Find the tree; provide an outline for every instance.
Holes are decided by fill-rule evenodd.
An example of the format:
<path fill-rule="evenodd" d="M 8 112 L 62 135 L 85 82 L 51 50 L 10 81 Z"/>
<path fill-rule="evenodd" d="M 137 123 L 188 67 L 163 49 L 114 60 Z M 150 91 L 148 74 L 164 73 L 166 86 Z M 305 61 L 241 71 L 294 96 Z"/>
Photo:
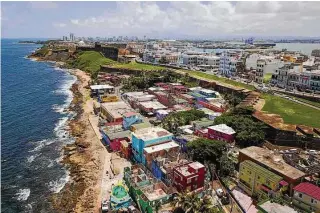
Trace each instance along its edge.
<path fill-rule="evenodd" d="M 161 57 L 159 61 L 160 64 L 168 64 L 169 62 L 165 57 Z"/>
<path fill-rule="evenodd" d="M 217 208 L 216 209 L 212 203 L 212 200 L 210 196 L 205 196 L 201 199 L 196 193 L 192 192 L 193 193 L 179 193 L 177 197 L 175 199 L 173 203 L 175 207 L 174 213 L 216 213 L 220 212 Z"/>
<path fill-rule="evenodd" d="M 203 138 L 200 138 L 195 140 L 188 143 L 187 142 L 188 154 L 191 156 L 193 160 L 198 161 L 203 163 L 206 161 L 213 163 L 217 165 L 221 156 L 222 156 L 223 152 L 226 148 L 226 143 L 222 141 L 212 140 L 207 139 Z"/>
<path fill-rule="evenodd" d="M 154 205 L 155 211 L 157 213 L 158 213 L 160 208 L 161 208 L 161 202 L 160 201 L 156 201 Z"/>
<path fill-rule="evenodd" d="M 253 110 L 252 108 L 236 108 L 228 113 L 223 114 L 215 119 L 215 124 L 225 124 L 233 128 L 236 132 L 235 136 L 236 144 L 242 147 L 246 147 L 260 144 L 264 141 L 265 137 L 265 131 L 264 131 L 266 127 L 263 123 L 253 120 L 252 114 Z"/>
<path fill-rule="evenodd" d="M 205 113 L 202 111 L 194 109 L 188 111 L 174 112 L 173 112 L 166 116 L 162 121 L 162 127 L 169 131 L 173 133 L 176 133 L 179 126 L 187 125 L 190 124 L 191 121 L 198 120 L 204 117 L 205 117 Z"/>
<path fill-rule="evenodd" d="M 232 160 L 229 159 L 227 154 L 223 154 L 220 159 L 220 164 L 219 169 L 220 173 L 219 174 L 224 177 L 228 176 L 232 176 L 234 174 L 235 168 L 234 164 L 233 164 Z"/>
<path fill-rule="evenodd" d="M 230 106 L 233 107 L 237 106 L 242 100 L 240 97 L 233 94 L 229 94 L 229 93 L 225 95 L 224 94 L 224 99 L 227 100 Z"/>

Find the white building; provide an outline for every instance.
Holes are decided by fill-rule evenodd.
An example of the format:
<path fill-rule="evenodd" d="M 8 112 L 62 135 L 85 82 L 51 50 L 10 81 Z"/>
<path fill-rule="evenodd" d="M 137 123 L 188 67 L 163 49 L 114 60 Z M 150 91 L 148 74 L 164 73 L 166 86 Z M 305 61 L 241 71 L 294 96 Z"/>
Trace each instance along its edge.
<path fill-rule="evenodd" d="M 222 75 L 229 76 L 235 76 L 236 74 L 236 68 L 239 58 L 240 60 L 241 55 L 242 54 L 234 51 L 226 51 L 221 54 L 219 66 L 219 71 Z"/>

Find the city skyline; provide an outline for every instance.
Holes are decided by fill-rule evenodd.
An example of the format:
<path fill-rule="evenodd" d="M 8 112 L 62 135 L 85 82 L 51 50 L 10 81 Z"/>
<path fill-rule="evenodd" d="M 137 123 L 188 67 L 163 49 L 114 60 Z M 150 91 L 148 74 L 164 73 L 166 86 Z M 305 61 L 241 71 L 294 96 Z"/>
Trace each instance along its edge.
<path fill-rule="evenodd" d="M 59 38 L 72 32 L 77 36 L 92 37 L 133 36 L 153 38 L 198 39 L 228 38 L 255 37 L 314 37 L 320 35 L 320 29 L 315 27 L 320 20 L 319 9 L 320 11 L 320 2 L 1 2 L 2 37 L 6 38 L 33 37 Z M 17 12 L 21 16 L 16 16 Z"/>

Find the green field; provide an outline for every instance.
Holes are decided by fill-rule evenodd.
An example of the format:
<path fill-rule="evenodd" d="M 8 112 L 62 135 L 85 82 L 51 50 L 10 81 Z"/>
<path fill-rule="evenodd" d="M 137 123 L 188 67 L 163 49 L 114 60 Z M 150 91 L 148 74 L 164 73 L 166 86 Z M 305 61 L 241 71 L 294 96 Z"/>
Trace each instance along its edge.
<path fill-rule="evenodd" d="M 320 111 L 310 107 L 297 103 L 285 99 L 280 97 L 267 94 L 263 94 L 262 96 L 265 100 L 265 104 L 262 110 L 270 113 L 279 114 L 283 119 L 285 123 L 294 124 L 302 124 L 307 125 L 312 127 L 316 127 L 320 128 L 320 124 L 319 120 L 320 116 Z"/>
<path fill-rule="evenodd" d="M 305 102 L 306 103 L 320 108 L 320 103 L 315 101 L 311 101 L 303 98 L 294 97 L 296 96 L 286 95 L 302 102 Z"/>
<path fill-rule="evenodd" d="M 213 80 L 224 83 L 228 84 L 242 88 L 248 89 L 249 90 L 255 90 L 254 86 L 245 84 L 246 83 L 237 82 L 229 79 L 223 78 L 221 78 L 215 75 L 209 74 L 202 72 L 196 71 L 184 70 L 180 70 L 187 73 L 189 73 L 189 75 L 195 77 L 199 77 L 211 80 Z"/>
<path fill-rule="evenodd" d="M 158 71 L 166 69 L 164 67 L 151 65 L 146 64 L 142 64 L 134 62 L 130 62 L 132 63 L 123 64 L 117 63 L 119 64 L 115 64 L 111 67 L 117 68 L 130 69 L 146 71 Z"/>
<path fill-rule="evenodd" d="M 94 73 L 100 70 L 100 65 L 110 65 L 118 63 L 119 62 L 106 58 L 99 53 L 100 52 L 92 51 L 87 51 L 79 53 L 77 59 L 71 61 L 70 63 L 72 66 L 73 67 L 92 73 Z"/>
<path fill-rule="evenodd" d="M 272 73 L 266 73 L 264 76 L 263 82 L 265 83 L 269 83 L 270 79 L 271 81 Z"/>
<path fill-rule="evenodd" d="M 302 124 L 314 127 L 320 128 L 320 124 L 319 120 L 320 116 L 320 111 L 310 107 L 297 103 L 291 101 L 280 97 L 268 94 L 263 94 L 262 96 L 265 100 L 265 104 L 262 110 L 271 113 L 275 114 L 279 114 L 283 119 L 285 123 L 294 124 Z M 256 89 L 252 86 L 237 82 L 227 79 L 218 77 L 214 75 L 207 74 L 202 72 L 192 71 L 182 70 L 187 73 L 191 76 L 214 80 L 225 83 L 251 90 Z M 316 102 L 312 102 L 313 104 Z M 320 105 L 320 104 L 316 103 L 316 104 Z M 309 101 L 304 101 L 307 102 Z"/>

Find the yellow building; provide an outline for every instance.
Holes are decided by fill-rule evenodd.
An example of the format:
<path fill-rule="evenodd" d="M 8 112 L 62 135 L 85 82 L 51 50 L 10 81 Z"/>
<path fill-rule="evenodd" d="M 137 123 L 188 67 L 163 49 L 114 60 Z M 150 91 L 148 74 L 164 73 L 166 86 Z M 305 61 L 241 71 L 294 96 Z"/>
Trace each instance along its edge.
<path fill-rule="evenodd" d="M 259 196 L 267 197 L 268 193 L 272 191 L 274 192 L 278 191 L 279 187 L 279 184 L 282 179 L 282 177 L 268 170 L 249 160 L 246 160 L 240 163 L 239 178 L 239 187 L 243 189 L 247 194 L 251 195 L 255 194 Z"/>
<path fill-rule="evenodd" d="M 293 204 L 307 211 L 308 212 L 314 212 L 319 213 L 320 211 L 320 187 L 317 186 L 310 183 L 304 182 L 305 183 L 301 183 L 295 187 L 294 186 Z"/>

